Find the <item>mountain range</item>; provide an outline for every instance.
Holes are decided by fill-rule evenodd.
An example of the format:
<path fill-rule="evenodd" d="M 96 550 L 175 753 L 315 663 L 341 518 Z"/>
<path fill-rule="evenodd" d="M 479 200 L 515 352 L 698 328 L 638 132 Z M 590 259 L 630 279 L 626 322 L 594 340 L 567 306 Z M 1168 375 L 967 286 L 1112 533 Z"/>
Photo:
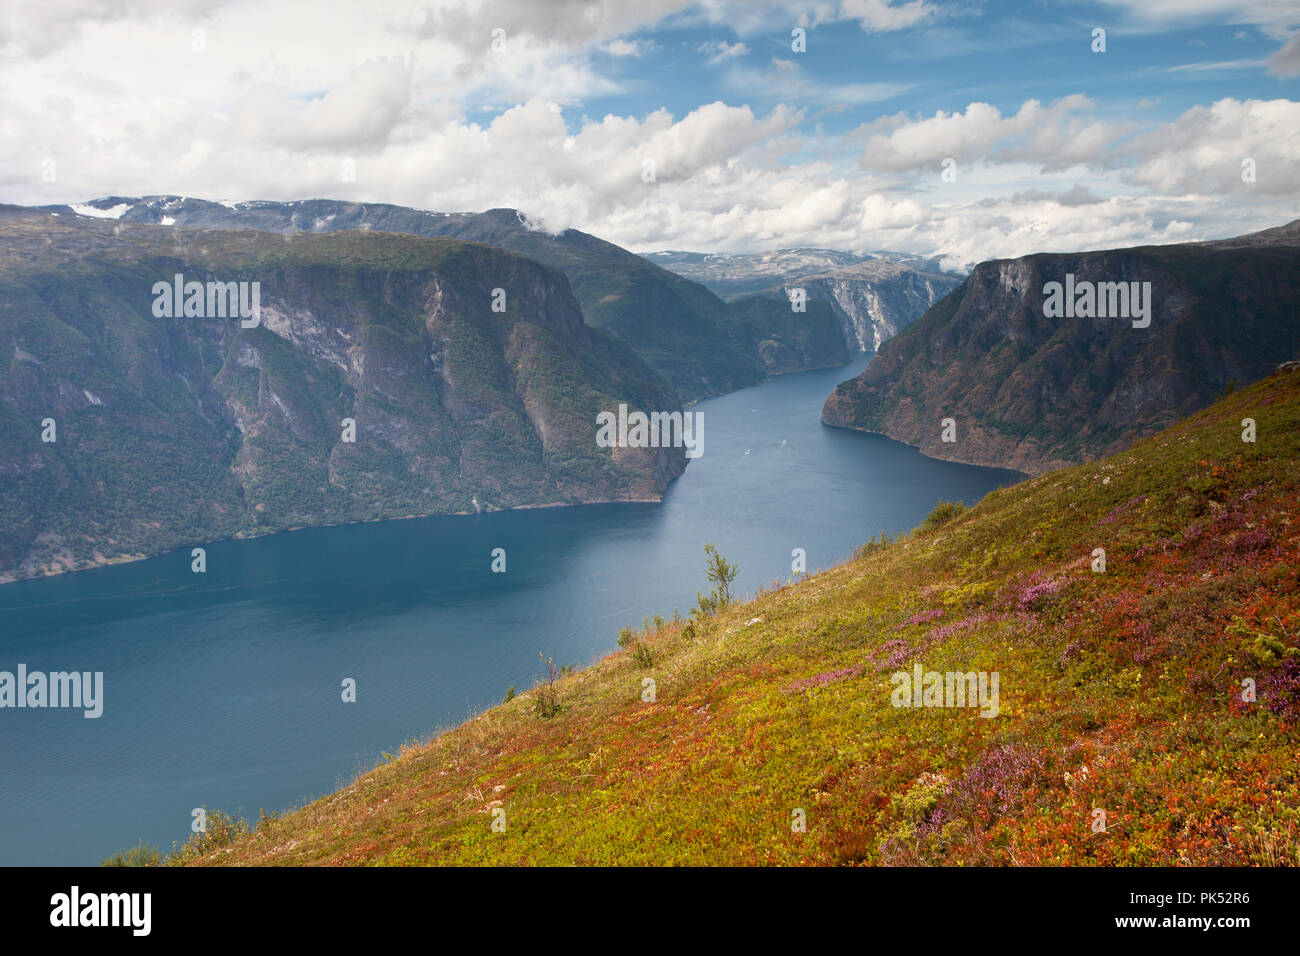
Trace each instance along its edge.
<path fill-rule="evenodd" d="M 176 196 L 109 197 L 78 205 L 41 207 L 64 217 L 108 217 L 123 225 L 145 223 L 181 228 L 246 229 L 287 234 L 298 232 L 320 233 L 355 229 L 457 239 L 488 244 L 513 251 L 560 271 L 567 277 L 587 323 L 632 346 L 687 402 L 756 384 L 775 374 L 846 364 L 850 355 L 840 322 L 828 303 L 811 302 L 804 313 L 794 312 L 789 303 L 764 296 L 727 303 L 704 287 L 609 242 L 572 228 L 553 234 L 535 226 L 516 210 L 499 208 L 480 213 L 436 213 L 385 204 L 320 200 L 225 203 Z"/>
<path fill-rule="evenodd" d="M 851 344 L 880 350 L 861 376 L 838 387 L 824 405 L 823 423 L 885 434 L 939 457 L 1036 473 L 1116 452 L 1300 354 L 1300 223 L 1221 241 L 989 261 L 961 282 L 926 261 L 808 249 L 743 257 L 658 254 L 659 260 L 733 286 L 730 300 L 624 249 L 575 230 L 547 234 L 510 209 L 454 215 L 331 201 L 226 204 L 170 197 L 113 198 L 76 206 L 0 209 L 0 430 L 0 581 L 139 557 L 201 541 L 305 526 L 407 516 L 603 501 L 656 500 L 687 463 L 681 448 L 600 448 L 593 440 L 595 416 L 622 403 L 641 410 L 680 411 L 684 401 L 752 384 L 772 374 L 844 363 Z M 262 317 L 258 323 L 151 315 L 152 288 L 177 276 L 260 286 Z M 796 287 L 810 294 L 807 312 L 793 310 L 787 294 Z M 957 287 L 910 325 L 906 320 L 952 285 Z M 1052 308 L 1051 288 L 1070 298 Z M 1141 315 L 1113 314 L 1117 303 Z"/>
<path fill-rule="evenodd" d="M 725 300 L 690 279 L 579 230 L 547 233 L 510 209 L 454 214 L 328 200 L 228 203 L 161 195 L 32 208 L 0 205 L 0 352 L 10 360 L 0 380 L 0 471 L 9 486 L 0 506 L 0 581 L 146 556 L 200 541 L 313 525 L 405 516 L 598 501 L 656 500 L 686 465 L 681 449 L 598 449 L 591 440 L 595 414 L 619 404 L 669 413 L 698 398 L 755 384 L 774 374 L 844 364 L 861 339 L 833 294 L 816 295 L 798 312 L 779 288 Z M 150 315 L 150 288 L 177 275 L 204 281 L 258 283 L 263 320 L 258 324 Z M 910 300 L 916 316 L 937 296 L 939 271 L 914 272 L 888 260 L 821 253 L 847 270 L 925 275 L 931 298 Z M 497 288 L 510 304 L 501 314 L 490 309 Z M 354 422 L 355 440 L 343 439 L 343 422 Z"/>

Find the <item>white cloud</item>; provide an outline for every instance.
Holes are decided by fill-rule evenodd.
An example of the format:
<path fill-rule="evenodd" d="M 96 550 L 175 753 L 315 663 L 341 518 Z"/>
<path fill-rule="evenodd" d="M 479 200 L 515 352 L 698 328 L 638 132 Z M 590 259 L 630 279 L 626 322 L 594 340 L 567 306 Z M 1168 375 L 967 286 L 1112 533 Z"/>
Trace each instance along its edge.
<path fill-rule="evenodd" d="M 708 62 L 715 65 L 748 53 L 748 48 L 744 42 L 733 43 L 723 40 L 713 40 L 698 44 L 697 51 L 708 57 Z"/>
<path fill-rule="evenodd" d="M 1171 26 L 1183 27 L 1201 22 L 1211 21 L 1255 25 L 1272 33 L 1300 23 L 1300 6 L 1288 0 L 1101 0 L 1104 4 L 1119 9 L 1138 22 L 1164 27 Z"/>
<path fill-rule="evenodd" d="M 833 84 L 806 73 L 798 56 L 755 69 L 740 57 L 761 44 L 718 40 L 704 52 L 727 59 L 722 78 L 728 97 L 690 110 L 584 116 L 571 106 L 619 87 L 592 64 L 644 54 L 653 41 L 628 37 L 663 19 L 739 29 L 776 20 L 785 32 L 802 12 L 809 24 L 853 16 L 866 30 L 893 31 L 946 14 L 916 3 L 689 5 L 683 0 L 647 0 L 643 3 L 500 0 L 469 4 L 397 0 L 379 7 L 340 3 L 325 17 L 307 0 L 133 5 L 129 16 L 120 0 L 56 0 L 26 4 L 0 28 L 0 48 L 27 51 L 8 60 L 0 89 L 0 200 L 33 204 L 164 192 L 229 199 L 326 197 L 391 202 L 447 212 L 513 205 L 553 229 L 574 226 L 640 250 L 663 248 L 738 251 L 804 245 L 946 253 L 953 264 L 1048 249 L 1067 250 L 1234 234 L 1300 217 L 1300 105 L 1290 100 L 1220 100 L 1158 123 L 1147 113 L 1115 118 L 1081 95 L 1005 108 L 977 102 L 923 116 L 897 111 L 844 134 L 826 135 L 806 114 L 890 99 L 908 88 L 888 80 Z M 786 104 L 764 113 L 739 105 L 758 92 Z M 939 162 L 950 155 L 959 164 L 956 183 L 941 183 Z M 1243 158 L 1256 161 L 1256 182 L 1240 181 Z M 58 164 L 55 182 L 41 181 L 47 159 Z M 655 161 L 655 183 L 641 180 L 646 159 Z M 192 30 L 203 29 L 205 52 L 194 52 Z M 505 29 L 503 49 L 491 48 L 495 26 Z"/>
<path fill-rule="evenodd" d="M 1234 60 L 1230 61 L 1196 62 L 1165 68 L 1164 72 L 1198 72 L 1243 69 L 1256 69 L 1266 64 L 1264 60 Z"/>
<path fill-rule="evenodd" d="M 281 84 L 261 83 L 248 90 L 233 107 L 229 115 L 231 133 L 239 141 L 267 146 L 309 149 L 324 147 L 363 149 L 383 143 L 401 120 L 410 104 L 411 71 L 409 63 L 393 60 L 381 60 L 365 64 L 355 69 L 348 78 L 319 97 L 303 99 Z"/>
<path fill-rule="evenodd" d="M 600 49 L 613 57 L 642 57 L 657 47 L 652 41 L 645 39 L 628 40 L 619 38 L 600 45 Z"/>
<path fill-rule="evenodd" d="M 660 109 L 642 118 L 612 114 L 569 128 L 559 104 L 536 97 L 480 124 L 453 113 L 402 115 L 375 126 L 387 130 L 370 152 L 345 153 L 319 136 L 308 145 L 298 141 L 290 112 L 285 135 L 197 139 L 153 136 L 154 164 L 143 166 L 112 136 L 74 168 L 78 178 L 76 195 L 22 196 L 26 202 L 167 191 L 212 197 L 293 199 L 317 196 L 391 202 L 446 211 L 515 206 L 550 229 L 577 227 L 639 250 L 666 248 L 742 251 L 804 245 L 944 253 L 950 265 L 968 265 L 983 258 L 1230 235 L 1300 217 L 1300 179 L 1293 157 L 1300 154 L 1300 104 L 1289 101 L 1221 101 L 1135 133 L 1126 125 L 1094 122 L 1084 97 L 1072 97 L 1046 106 L 1030 100 L 1008 117 L 983 104 L 930 118 L 887 117 L 877 128 L 888 163 L 857 171 L 823 160 L 805 160 L 804 114 L 783 107 L 764 115 L 716 101 L 678 117 Z M 934 157 L 955 142 L 965 145 L 956 183 L 942 183 Z M 40 162 L 32 148 L 15 156 L 13 139 L 5 138 L 4 176 Z M 1257 158 L 1257 181 L 1244 185 L 1239 175 L 1242 156 Z M 341 182 L 340 163 L 355 155 L 356 183 Z M 355 111 L 337 106 L 339 130 L 358 122 Z M 656 182 L 642 182 L 644 160 L 655 162 Z M 261 123 L 271 123 L 283 106 L 277 99 Z M 389 74 L 384 71 L 375 89 L 388 90 Z"/>
<path fill-rule="evenodd" d="M 1131 182 L 1165 194 L 1196 193 L 1216 196 L 1273 197 L 1284 208 L 1300 194 L 1300 104 L 1289 100 L 1238 100 L 1227 98 L 1206 107 L 1192 107 L 1173 121 L 1135 137 L 1125 148 L 1138 162 L 1131 175 Z M 1242 182 L 1242 160 L 1253 159 L 1256 168 L 1255 183 Z"/>
<path fill-rule="evenodd" d="M 1004 159 L 1035 158 L 1047 168 L 1056 168 L 1087 160 L 1099 160 L 1106 147 L 1124 131 L 1126 126 L 1084 119 L 1095 105 L 1083 95 L 1071 95 L 1045 106 L 1036 100 L 1027 100 L 1014 115 L 1004 116 L 997 108 L 985 103 L 970 103 L 964 112 L 938 111 L 932 118 L 912 119 L 903 113 L 885 117 L 866 125 L 862 130 L 868 137 L 860 161 L 865 168 L 890 172 L 937 169 L 944 158 L 954 158 L 959 165 L 991 157 Z"/>
<path fill-rule="evenodd" d="M 85 32 L 116 23 L 140 22 L 161 18 L 190 22 L 196 28 L 227 0 L 135 0 L 129 7 L 120 0 L 40 0 L 40 2 L 12 2 L 6 4 L 6 17 L 0 21 L 0 55 L 12 57 L 45 55 L 77 39 Z"/>
<path fill-rule="evenodd" d="M 908 28 L 936 15 L 936 8 L 924 0 L 912 0 L 894 6 L 887 0 L 843 0 L 839 9 L 840 18 L 856 20 L 865 32 L 888 32 Z"/>

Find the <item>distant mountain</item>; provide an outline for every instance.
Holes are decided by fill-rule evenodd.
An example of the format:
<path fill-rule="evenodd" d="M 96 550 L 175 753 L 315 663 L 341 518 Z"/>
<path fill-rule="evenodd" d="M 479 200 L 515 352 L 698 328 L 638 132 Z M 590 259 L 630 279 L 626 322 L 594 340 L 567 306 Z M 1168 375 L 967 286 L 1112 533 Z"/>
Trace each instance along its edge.
<path fill-rule="evenodd" d="M 934 457 L 1015 468 L 1034 473 L 1110 454 L 1209 404 L 1227 388 L 1256 381 L 1300 352 L 1300 223 L 1228 240 L 1072 254 L 1045 254 L 980 263 L 963 285 L 884 346 L 865 371 L 830 395 L 821 418 L 827 424 L 877 432 L 917 446 Z M 953 419 L 955 442 L 943 442 L 943 419 Z M 1131 314 L 1149 301 L 1147 317 Z"/>
<path fill-rule="evenodd" d="M 773 374 L 846 364 L 850 357 L 839 320 L 830 305 L 818 302 L 800 314 L 769 296 L 758 302 L 728 303 L 700 285 L 609 242 L 571 228 L 555 235 L 533 227 L 514 209 L 494 209 L 481 213 L 433 213 L 392 205 L 321 200 L 225 203 L 189 198 L 160 196 L 139 198 L 109 197 L 78 205 L 42 207 L 63 216 L 106 217 L 121 223 L 149 223 L 187 228 L 244 229 L 284 233 L 360 229 L 462 239 L 502 247 L 559 270 L 566 275 L 588 323 L 628 343 L 688 401 L 758 383 Z"/>
<path fill-rule="evenodd" d="M 834 311 L 850 349 L 873 351 L 962 282 L 961 278 L 940 270 L 937 258 L 926 258 L 909 254 L 882 252 L 866 255 L 823 249 L 791 249 L 748 255 L 719 255 L 685 252 L 665 252 L 646 254 L 650 261 L 699 282 L 725 299 L 756 294 L 784 298 L 795 288 L 804 288 L 810 301 L 827 302 Z"/>
<path fill-rule="evenodd" d="M 627 345 L 587 325 L 563 274 L 513 253 L 479 244 L 374 231 L 319 235 L 167 228 L 0 207 L 0 502 L 0 580 L 68 570 L 236 537 L 297 527 L 394 517 L 602 501 L 656 500 L 685 466 L 682 448 L 600 448 L 595 441 L 595 415 L 625 402 L 635 410 L 674 411 L 680 401 Z M 257 319 L 159 317 L 158 283 L 173 284 L 175 274 L 196 282 L 259 283 Z M 504 290 L 504 312 L 492 311 L 495 289 Z M 346 440 L 347 419 L 355 424 L 355 442 Z"/>
<path fill-rule="evenodd" d="M 880 259 L 850 265 L 823 275 L 802 277 L 791 280 L 780 292 L 787 296 L 792 288 L 804 288 L 809 299 L 828 302 L 835 312 L 847 340 L 858 350 L 875 351 L 886 341 L 916 320 L 931 306 L 961 284 L 961 279 L 943 272 L 918 270 L 891 261 Z"/>
<path fill-rule="evenodd" d="M 873 257 L 837 250 L 798 248 L 751 254 L 716 254 L 681 251 L 667 251 L 643 254 L 644 258 L 668 270 L 700 283 L 725 299 L 768 291 L 782 286 L 789 280 L 808 275 L 821 274 L 867 261 Z"/>

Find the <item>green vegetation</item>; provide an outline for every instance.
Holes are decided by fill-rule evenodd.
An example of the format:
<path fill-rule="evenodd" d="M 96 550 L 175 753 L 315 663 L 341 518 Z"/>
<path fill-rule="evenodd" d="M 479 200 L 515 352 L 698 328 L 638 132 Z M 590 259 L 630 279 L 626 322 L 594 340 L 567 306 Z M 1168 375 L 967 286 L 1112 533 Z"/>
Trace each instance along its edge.
<path fill-rule="evenodd" d="M 119 852 L 101 862 L 102 867 L 184 866 L 202 858 L 210 860 L 216 857 L 242 837 L 248 836 L 253 830 L 247 822 L 220 811 L 213 811 L 207 815 L 204 832 L 192 834 L 185 844 L 173 844 L 171 851 L 165 858 L 157 847 L 148 847 L 141 843 L 125 853 Z M 266 824 L 274 819 L 273 815 L 262 814 L 258 826 Z"/>
<path fill-rule="evenodd" d="M 714 615 L 732 602 L 730 587 L 738 573 L 738 568 L 723 558 L 711 542 L 703 546 L 708 558 L 706 574 L 708 581 L 716 586 L 707 594 L 697 592 L 697 604 L 692 616 L 709 617 Z"/>
<path fill-rule="evenodd" d="M 201 859 L 208 860 L 217 859 L 229 852 L 240 839 L 249 836 L 251 829 L 247 822 L 220 811 L 207 813 L 205 832 L 192 834 L 187 842 L 178 846 L 174 843 L 172 851 L 165 860 L 165 865 L 180 866 L 190 864 Z M 258 822 L 259 829 L 267 828 L 275 822 L 275 816 L 264 814 Z"/>
<path fill-rule="evenodd" d="M 887 532 L 883 531 L 871 538 L 857 549 L 854 555 L 855 559 L 860 559 L 868 556 L 886 548 L 898 538 L 892 538 Z"/>
<path fill-rule="evenodd" d="M 654 652 L 651 645 L 646 640 L 640 640 L 633 643 L 631 650 L 633 659 L 637 665 L 642 668 L 649 668 L 653 666 L 656 660 Z"/>
<path fill-rule="evenodd" d="M 559 714 L 563 708 L 559 690 L 556 685 L 557 681 L 562 675 L 561 669 L 557 669 L 552 659 L 539 653 L 539 658 L 543 664 L 545 676 L 543 680 L 538 683 L 533 692 L 537 714 L 544 719 L 549 719 Z"/>
<path fill-rule="evenodd" d="M 562 274 L 509 252 L 473 243 L 387 233 L 344 232 L 286 237 L 261 233 L 192 231 L 181 245 L 169 229 L 135 225 L 114 236 L 111 223 L 41 216 L 6 220 L 0 233 L 0 582 L 308 525 L 594 501 L 655 500 L 686 465 L 683 449 L 609 449 L 594 443 L 595 414 L 624 402 L 640 410 L 674 410 L 680 401 L 626 345 L 587 326 Z M 232 319 L 154 318 L 152 285 L 175 275 L 260 283 L 263 323 L 249 329 Z M 491 312 L 492 289 L 506 289 L 506 313 Z M 57 422 L 57 442 L 40 440 L 45 418 Z M 342 441 L 343 420 L 356 422 L 356 442 Z"/>
<path fill-rule="evenodd" d="M 963 513 L 966 509 L 963 502 L 959 501 L 954 503 L 941 500 L 927 517 L 923 525 L 924 529 L 932 529 L 942 526 Z"/>
<path fill-rule="evenodd" d="M 633 634 L 653 655 L 648 667 L 624 649 L 573 675 L 554 678 L 383 765 L 336 793 L 181 861 L 199 864 L 727 864 L 1176 865 L 1300 863 L 1300 653 L 1300 372 L 1275 374 L 1118 455 L 995 491 L 974 507 L 824 571 L 699 616 Z M 1000 673 L 1000 710 L 991 720 L 970 708 L 892 707 L 890 675 L 918 664 L 932 670 Z M 1258 442 L 1241 442 L 1242 418 L 1258 422 Z M 505 832 L 490 828 L 497 807 L 505 810 Z M 795 810 L 806 814 L 806 833 L 790 824 Z M 1093 828 L 1097 809 L 1106 813 L 1105 829 Z M 1092 570 L 1104 548 L 1105 571 Z"/>
<path fill-rule="evenodd" d="M 100 866 L 107 867 L 139 867 L 158 866 L 163 863 L 163 855 L 157 847 L 147 846 L 142 842 L 124 853 L 119 851 L 112 856 L 103 860 Z"/>

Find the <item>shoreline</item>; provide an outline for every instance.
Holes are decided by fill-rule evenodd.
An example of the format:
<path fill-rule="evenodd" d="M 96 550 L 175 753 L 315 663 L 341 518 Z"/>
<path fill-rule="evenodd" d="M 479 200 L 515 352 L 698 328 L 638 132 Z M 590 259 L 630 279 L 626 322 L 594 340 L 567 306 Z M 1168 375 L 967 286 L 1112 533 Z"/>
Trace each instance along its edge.
<path fill-rule="evenodd" d="M 206 541 L 206 545 L 236 541 L 252 540 L 319 528 L 341 528 L 381 522 L 436 518 L 475 517 L 515 511 L 553 509 L 626 504 L 663 504 L 663 495 L 656 498 L 634 498 L 518 505 L 506 508 L 496 507 L 479 511 L 463 511 L 400 515 L 370 518 L 353 521 L 301 525 L 269 531 L 235 535 Z M 154 559 L 191 547 L 202 546 L 195 544 L 180 546 L 152 554 L 122 555 L 91 562 L 81 565 L 24 577 L 16 577 L 7 573 L 0 573 L 0 587 L 12 584 L 36 581 L 123 564 L 130 564 Z"/>
<path fill-rule="evenodd" d="M 664 495 L 656 497 L 612 499 L 572 502 L 558 502 L 539 504 L 526 504 L 480 511 L 462 511 L 399 515 L 333 523 L 308 524 L 257 533 L 237 534 L 231 537 L 213 539 L 207 543 L 248 540 L 315 528 L 345 527 L 370 523 L 427 518 L 475 516 L 496 512 L 625 504 L 662 504 Z M 68 568 L 22 577 L 0 571 L 0 586 L 40 580 L 77 572 L 90 571 L 114 565 L 134 563 L 159 557 L 183 548 L 182 546 L 151 554 L 121 555 Z M 760 382 L 727 392 L 702 397 L 683 404 L 683 411 L 705 401 L 720 398 L 764 385 L 780 377 L 847 367 L 866 352 L 853 352 L 849 362 L 831 365 L 772 373 Z M 682 473 L 670 480 L 665 490 L 687 473 L 684 468 Z"/>
<path fill-rule="evenodd" d="M 829 422 L 822 419 L 821 424 L 826 427 L 833 428 L 886 438 L 913 449 L 930 460 L 949 463 L 1014 472 L 1024 476 L 1019 480 L 1026 480 L 1066 468 L 1075 467 L 1079 464 L 1085 464 L 1089 462 L 1067 463 L 1030 472 L 1007 464 L 973 461 L 950 457 L 941 457 L 927 453 L 922 447 L 887 433 L 859 427 Z"/>

